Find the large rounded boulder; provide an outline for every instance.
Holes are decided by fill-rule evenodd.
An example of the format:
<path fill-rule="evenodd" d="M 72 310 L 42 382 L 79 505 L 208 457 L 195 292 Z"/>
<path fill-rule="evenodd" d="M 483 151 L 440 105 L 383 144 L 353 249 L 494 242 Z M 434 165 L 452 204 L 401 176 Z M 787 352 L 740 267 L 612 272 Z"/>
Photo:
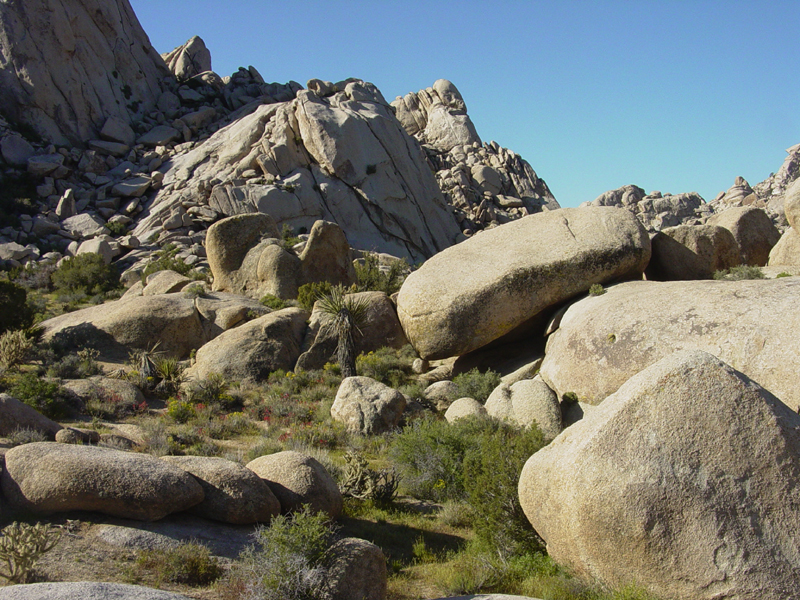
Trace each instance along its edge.
<path fill-rule="evenodd" d="M 295 451 L 284 451 L 270 455 L 262 456 L 248 463 L 246 467 L 265 480 L 281 504 L 281 510 L 285 513 L 300 510 L 304 504 L 309 504 L 314 512 L 324 512 L 334 519 L 340 515 L 343 507 L 343 499 L 335 481 L 324 467 L 316 459 Z"/>
<path fill-rule="evenodd" d="M 390 431 L 396 428 L 399 423 L 406 405 L 406 400 L 402 393 L 371 378 L 359 376 L 345 378 L 340 385 L 331 409 L 331 415 L 334 420 L 344 423 L 348 432 L 363 435 L 374 435 Z"/>
<path fill-rule="evenodd" d="M 742 263 L 739 247 L 733 234 L 727 229 L 718 225 L 706 224 L 704 225 L 682 225 L 666 228 L 655 234 L 652 240 L 652 257 L 646 271 L 647 279 L 662 281 L 712 279 L 715 271 L 725 270 Z"/>
<path fill-rule="evenodd" d="M 770 252 L 780 238 L 780 233 L 767 213 L 762 209 L 750 206 L 729 208 L 713 216 L 708 220 L 708 224 L 720 226 L 731 232 L 739 248 L 742 264 L 758 266 L 763 266 L 767 264 Z"/>
<path fill-rule="evenodd" d="M 549 307 L 588 290 L 592 284 L 640 276 L 650 258 L 650 240 L 641 223 L 628 210 L 606 207 L 590 207 L 578 209 L 563 209 L 532 215 L 481 233 L 434 256 L 408 277 L 400 290 L 397 302 L 399 318 L 409 340 L 423 359 L 436 359 L 462 355 L 481 347 L 528 322 Z"/>
<path fill-rule="evenodd" d="M 776 245 L 771 250 L 768 263 L 769 266 L 795 266 L 800 265 L 800 234 L 795 228 L 789 228 L 783 234 Z"/>
<path fill-rule="evenodd" d="M 244 525 L 270 521 L 272 517 L 280 514 L 280 503 L 266 483 L 251 470 L 237 463 L 218 457 L 186 456 L 166 456 L 162 459 L 190 473 L 202 487 L 205 495 L 203 501 L 191 508 L 190 512 L 202 517 L 233 524 Z"/>
<path fill-rule="evenodd" d="M 549 556 L 579 576 L 598 580 L 612 588 L 635 583 L 662 597 L 698 600 L 733 598 L 744 600 L 776 600 L 796 597 L 800 580 L 800 418 L 781 401 L 741 373 L 706 352 L 690 351 L 673 354 L 633 377 L 613 395 L 528 460 L 519 479 L 520 502 L 529 521 L 546 542 Z"/>
<path fill-rule="evenodd" d="M 556 394 L 537 376 L 536 378 L 521 380 L 510 385 L 503 383 L 494 390 L 486 401 L 485 408 L 488 415 L 501 420 L 506 420 L 522 427 L 530 427 L 535 424 L 547 439 L 555 438 L 562 431 L 562 420 L 561 409 Z"/>
<path fill-rule="evenodd" d="M 567 392 L 574 392 L 581 402 L 597 404 L 614 392 L 628 379 L 645 368 L 678 350 L 700 349 L 713 354 L 757 381 L 795 410 L 800 408 L 800 389 L 795 383 L 800 367 L 800 313 L 797 309 L 800 278 L 791 277 L 771 280 L 658 282 L 631 282 L 609 287 L 602 296 L 590 296 L 575 303 L 566 311 L 557 330 L 549 336 L 540 373 L 545 382 L 561 397 Z"/>
<path fill-rule="evenodd" d="M 0 437 L 8 436 L 16 430 L 29 429 L 43 434 L 52 440 L 62 428 L 62 426 L 41 414 L 33 408 L 6 393 L 0 393 Z"/>
<path fill-rule="evenodd" d="M 149 521 L 158 520 L 172 513 L 187 510 L 204 499 L 203 489 L 186 471 L 151 456 L 125 452 L 109 448 L 40 442 L 18 446 L 6 452 L 1 482 L 3 495 L 14 506 L 40 514 L 47 514 L 77 510 L 99 512 L 118 517 Z"/>

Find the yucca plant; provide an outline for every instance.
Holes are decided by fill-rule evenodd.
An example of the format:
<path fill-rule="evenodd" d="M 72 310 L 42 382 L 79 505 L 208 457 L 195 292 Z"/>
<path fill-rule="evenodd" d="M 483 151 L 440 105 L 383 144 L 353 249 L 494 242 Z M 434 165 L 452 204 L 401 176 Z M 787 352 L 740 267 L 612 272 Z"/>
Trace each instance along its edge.
<path fill-rule="evenodd" d="M 340 284 L 331 288 L 328 294 L 320 297 L 316 306 L 322 313 L 328 317 L 328 323 L 333 329 L 337 337 L 337 358 L 343 378 L 351 377 L 356 375 L 356 369 L 355 336 L 361 334 L 361 327 L 365 326 L 368 303 L 365 297 L 355 298 L 347 293 L 348 289 Z"/>

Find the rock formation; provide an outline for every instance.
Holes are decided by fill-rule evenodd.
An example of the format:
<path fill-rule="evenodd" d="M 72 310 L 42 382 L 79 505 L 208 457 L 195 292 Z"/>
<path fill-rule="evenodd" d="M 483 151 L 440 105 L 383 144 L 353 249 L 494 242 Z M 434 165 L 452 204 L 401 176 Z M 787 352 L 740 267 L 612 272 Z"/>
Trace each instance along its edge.
<path fill-rule="evenodd" d="M 30 126 L 43 138 L 56 144 L 79 145 L 98 137 L 107 120 L 115 118 L 127 124 L 139 119 L 154 107 L 162 91 L 163 79 L 171 76 L 163 61 L 151 45 L 128 1 L 74 0 L 67 5 L 57 0 L 30 2 L 17 0 L 0 4 L 0 54 L 4 67 L 0 72 L 0 106 L 12 119 Z"/>

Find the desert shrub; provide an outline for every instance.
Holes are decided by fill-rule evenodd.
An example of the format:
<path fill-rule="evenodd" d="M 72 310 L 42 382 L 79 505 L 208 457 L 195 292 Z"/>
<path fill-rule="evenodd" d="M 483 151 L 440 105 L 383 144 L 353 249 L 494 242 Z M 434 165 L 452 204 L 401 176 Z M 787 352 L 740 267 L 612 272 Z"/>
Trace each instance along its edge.
<path fill-rule="evenodd" d="M 115 268 L 107 264 L 99 254 L 85 253 L 72 257 L 66 258 L 52 274 L 51 279 L 56 291 L 61 295 L 78 292 L 86 294 L 102 294 L 119 287 L 119 274 Z"/>
<path fill-rule="evenodd" d="M 491 393 L 501 382 L 501 378 L 498 373 L 490 369 L 484 372 L 480 372 L 479 368 L 473 368 L 472 370 L 455 376 L 452 381 L 458 386 L 458 391 L 459 397 L 467 397 L 472 398 L 481 403 L 485 402 Z"/>
<path fill-rule="evenodd" d="M 148 406 L 146 401 L 138 403 L 133 400 L 127 400 L 120 395 L 103 388 L 97 387 L 90 394 L 86 400 L 84 410 L 89 416 L 99 419 L 112 420 L 116 421 L 128 416 L 142 413 L 147 411 Z"/>
<path fill-rule="evenodd" d="M 0 576 L 15 584 L 26 583 L 37 560 L 57 544 L 61 536 L 61 531 L 46 524 L 39 523 L 32 525 L 25 523 L 14 522 L 3 529 L 0 539 L 0 565 L 4 569 L 0 572 Z"/>
<path fill-rule="evenodd" d="M 16 428 L 7 436 L 13 446 L 16 446 L 30 443 L 47 441 L 47 436 L 40 431 L 28 428 Z"/>
<path fill-rule="evenodd" d="M 155 393 L 163 397 L 168 397 L 177 394 L 184 379 L 183 372 L 183 368 L 177 358 L 158 355 L 153 358 L 156 377 L 159 381 L 154 388 Z"/>
<path fill-rule="evenodd" d="M 240 412 L 235 412 L 228 414 L 223 414 L 209 420 L 204 426 L 205 433 L 212 439 L 228 439 L 238 435 L 257 432 L 257 429 L 253 422 L 244 414 Z"/>
<path fill-rule="evenodd" d="M 738 265 L 726 270 L 719 270 L 714 272 L 713 279 L 718 280 L 737 281 L 742 280 L 765 279 L 766 276 L 761 268 L 757 266 L 747 265 Z"/>
<path fill-rule="evenodd" d="M 283 515 L 273 518 L 269 527 L 260 527 L 254 535 L 254 544 L 243 552 L 228 578 L 225 596 L 232 598 L 254 598 L 270 600 L 307 600 L 316 596 L 325 578 L 324 559 L 332 541 L 332 530 L 327 526 L 328 516 L 323 513 L 314 513 L 306 506 L 291 516 Z"/>
<path fill-rule="evenodd" d="M 293 247 L 302 241 L 300 238 L 295 236 L 294 230 L 288 223 L 284 223 L 282 227 L 281 234 L 281 245 L 284 249 L 288 251 L 292 251 Z"/>
<path fill-rule="evenodd" d="M 597 296 L 602 295 L 606 293 L 606 291 L 602 285 L 603 284 L 596 283 L 591 285 L 588 292 L 590 296 Z"/>
<path fill-rule="evenodd" d="M 201 284 L 197 283 L 188 285 L 187 287 L 183 289 L 184 297 L 191 299 L 202 298 L 206 297 L 206 288 Z"/>
<path fill-rule="evenodd" d="M 32 407 L 49 418 L 57 420 L 68 416 L 71 411 L 71 407 L 57 382 L 43 379 L 35 372 L 27 372 L 20 375 L 13 380 L 8 390 L 9 394 Z"/>
<path fill-rule="evenodd" d="M 266 294 L 261 298 L 259 302 L 263 305 L 274 310 L 279 310 L 287 307 L 288 305 L 285 301 L 276 296 L 272 294 Z"/>
<path fill-rule="evenodd" d="M 10 330 L 23 329 L 31 326 L 34 318 L 34 311 L 32 306 L 28 302 L 27 293 L 24 288 L 12 282 L 0 280 L 0 334 Z"/>
<path fill-rule="evenodd" d="M 0 373 L 18 368 L 22 364 L 23 364 L 33 349 L 33 342 L 22 329 L 14 331 L 6 331 L 0 335 Z"/>
<path fill-rule="evenodd" d="M 521 471 L 526 461 L 546 444 L 544 436 L 536 426 L 520 430 L 504 424 L 486 428 L 478 432 L 464 458 L 463 466 L 465 487 L 474 517 L 473 524 L 477 539 L 489 552 L 504 556 L 543 551 L 544 546 L 523 512 L 518 497 L 518 484 Z"/>
<path fill-rule="evenodd" d="M 213 407 L 218 410 L 229 410 L 235 408 L 239 403 L 238 399 L 230 393 L 231 385 L 223 375 L 211 372 L 203 380 L 196 380 L 186 387 L 186 396 L 189 401 Z"/>
<path fill-rule="evenodd" d="M 49 366 L 47 370 L 48 377 L 62 379 L 84 379 L 98 374 L 103 370 L 96 360 L 99 356 L 99 352 L 95 349 L 91 348 L 85 348 L 78 351 L 74 354 L 67 354 Z"/>
<path fill-rule="evenodd" d="M 221 577 L 223 570 L 216 557 L 212 556 L 207 547 L 195 542 L 184 542 L 175 547 L 163 550 L 143 550 L 139 552 L 136 562 L 138 568 L 154 571 L 157 581 L 161 582 L 165 581 L 193 586 L 207 586 Z"/>
<path fill-rule="evenodd" d="M 491 421 L 474 418 L 460 419 L 453 424 L 430 417 L 416 420 L 404 429 L 392 442 L 389 448 L 389 455 L 392 461 L 398 468 L 404 486 L 410 494 L 418 498 L 436 501 L 466 499 L 464 483 L 463 461 L 474 440 L 482 430 L 498 426 Z"/>
<path fill-rule="evenodd" d="M 329 295 L 333 286 L 328 281 L 322 281 L 303 284 L 298 290 L 298 294 L 297 301 L 302 308 L 310 312 L 313 308 L 314 303 L 322 296 Z"/>
<path fill-rule="evenodd" d="M 779 278 L 789 277 L 793 276 L 789 273 L 785 271 L 782 272 L 776 275 L 776 278 Z"/>
<path fill-rule="evenodd" d="M 366 253 L 363 258 L 355 263 L 356 278 L 359 291 L 381 291 L 389 295 L 398 292 L 410 270 L 408 262 L 404 259 L 400 259 L 385 267 L 381 267 L 377 255 L 370 253 Z"/>
<path fill-rule="evenodd" d="M 339 486 L 343 495 L 364 500 L 373 500 L 379 503 L 389 502 L 395 498 L 399 482 L 395 469 L 384 469 L 377 471 L 369 468 L 366 459 L 356 452 L 350 450 L 345 456 L 346 466 L 342 475 Z"/>
<path fill-rule="evenodd" d="M 387 347 L 381 348 L 373 352 L 359 355 L 356 360 L 356 368 L 359 375 L 369 377 L 394 388 L 410 383 L 413 379 L 412 364 L 417 355 L 409 344 L 398 350 Z"/>
<path fill-rule="evenodd" d="M 168 402 L 166 412 L 167 416 L 177 423 L 184 424 L 196 416 L 195 406 L 191 402 L 175 399 Z"/>
<path fill-rule="evenodd" d="M 114 221 L 106 223 L 106 227 L 109 231 L 111 235 L 116 237 L 121 236 L 126 234 L 128 229 L 127 225 L 126 225 L 120 221 Z"/>
<path fill-rule="evenodd" d="M 142 273 L 142 280 L 144 281 L 150 275 L 156 272 L 164 270 L 171 270 L 187 277 L 192 270 L 191 266 L 185 263 L 182 258 L 177 257 L 179 250 L 174 244 L 166 244 L 162 249 L 155 254 L 155 258 L 147 265 Z"/>
<path fill-rule="evenodd" d="M 57 268 L 55 261 L 41 261 L 35 262 L 31 261 L 23 268 L 18 270 L 12 278 L 15 283 L 29 290 L 49 290 L 52 285 L 51 278 L 52 274 Z"/>

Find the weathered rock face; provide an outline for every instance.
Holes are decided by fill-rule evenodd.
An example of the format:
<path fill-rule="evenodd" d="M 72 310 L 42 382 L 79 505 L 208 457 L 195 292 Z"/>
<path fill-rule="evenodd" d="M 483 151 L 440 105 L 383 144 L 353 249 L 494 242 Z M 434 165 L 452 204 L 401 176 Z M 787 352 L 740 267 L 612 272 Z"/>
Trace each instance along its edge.
<path fill-rule="evenodd" d="M 357 336 L 355 347 L 356 355 L 377 350 L 382 347 L 401 348 L 408 343 L 398 318 L 394 304 L 384 292 L 361 292 L 350 295 L 355 303 L 363 301 L 367 303 L 361 335 Z M 338 339 L 326 315 L 319 310 L 315 302 L 315 308 L 312 312 L 304 346 L 304 351 L 298 360 L 297 367 L 304 370 L 321 369 L 334 355 L 337 349 Z"/>
<path fill-rule="evenodd" d="M 417 141 L 406 134 L 378 90 L 369 83 L 352 80 L 331 85 L 324 96 L 305 89 L 293 101 L 259 106 L 187 153 L 175 158 L 165 166 L 164 186 L 150 206 L 150 214 L 136 227 L 137 236 L 160 226 L 174 214 L 176 198 L 190 195 L 200 199 L 216 213 L 227 216 L 247 212 L 269 213 L 280 227 L 285 223 L 297 229 L 308 229 L 319 219 L 339 223 L 353 247 L 378 250 L 414 259 L 425 258 L 452 244 L 460 231 L 444 200 Z"/>
<path fill-rule="evenodd" d="M 6 467 L 2 474 L 2 490 L 5 497 L 12 505 L 43 514 L 76 510 L 93 511 L 120 517 L 142 520 L 158 520 L 171 513 L 185 510 L 202 501 L 204 495 L 201 486 L 184 470 L 150 456 L 119 451 L 108 448 L 41 442 L 18 446 L 7 452 L 5 457 Z"/>
<path fill-rule="evenodd" d="M 374 435 L 391 431 L 398 426 L 406 405 L 405 397 L 399 392 L 371 378 L 358 376 L 345 378 L 338 389 L 334 402 L 331 408 L 331 417 L 336 421 L 343 422 L 349 432 L 362 435 Z"/>
<path fill-rule="evenodd" d="M 778 219 L 785 219 L 783 206 L 786 191 L 790 185 L 800 177 L 800 144 L 797 144 L 786 150 L 787 156 L 777 172 L 758 184 L 753 188 L 759 199 L 771 214 L 775 214 Z"/>
<path fill-rule="evenodd" d="M 274 454 L 260 457 L 245 465 L 265 481 L 281 503 L 281 508 L 284 513 L 298 510 L 305 504 L 309 504 L 314 512 L 326 512 L 333 520 L 341 514 L 343 503 L 341 494 L 336 483 L 324 467 L 315 459 L 295 451 L 285 451 Z"/>
<path fill-rule="evenodd" d="M 280 514 L 280 504 L 266 483 L 252 471 L 237 463 L 217 457 L 183 456 L 166 456 L 161 458 L 190 473 L 202 487 L 205 495 L 203 501 L 191 508 L 190 512 L 202 517 L 228 523 L 244 525 L 270 521 L 272 517 Z"/>
<path fill-rule="evenodd" d="M 207 72 L 212 70 L 212 65 L 211 54 L 205 45 L 204 41 L 198 36 L 192 36 L 187 42 L 167 53 L 160 55 L 168 67 L 179 81 L 185 81 L 202 73 Z"/>
<path fill-rule="evenodd" d="M 462 230 L 476 231 L 545 210 L 554 210 L 560 208 L 545 182 L 539 178 L 529 164 L 515 153 L 499 146 L 496 142 L 481 145 L 481 141 L 466 111 L 466 106 L 460 93 L 450 81 L 439 79 L 431 87 L 396 99 L 392 104 L 400 122 L 408 133 L 419 140 L 436 172 L 436 178 L 447 202 L 454 207 L 456 216 Z"/>
<path fill-rule="evenodd" d="M 800 234 L 793 228 L 789 228 L 781 237 L 778 242 L 770 252 L 768 266 L 781 266 L 785 265 L 789 266 L 800 265 Z"/>
<path fill-rule="evenodd" d="M 789 225 L 800 234 L 800 180 L 796 180 L 786 191 L 784 199 L 784 211 Z"/>
<path fill-rule="evenodd" d="M 575 392 L 580 401 L 596 404 L 614 392 L 628 379 L 643 369 L 678 350 L 699 349 L 713 354 L 760 383 L 793 409 L 800 409 L 800 394 L 794 380 L 800 366 L 799 344 L 800 320 L 796 306 L 800 280 L 790 277 L 771 280 L 669 282 L 631 282 L 610 287 L 604 295 L 582 299 L 571 306 L 562 318 L 559 329 L 550 335 L 540 373 L 545 382 L 561 397 L 567 392 Z M 782 315 L 779 319 L 764 315 Z"/>
<path fill-rule="evenodd" d="M 498 419 L 509 421 L 523 427 L 529 427 L 536 424 L 547 439 L 554 439 L 562 431 L 562 417 L 558 399 L 555 394 L 538 376 L 538 378 L 522 380 L 510 385 L 502 384 L 495 389 L 486 401 L 485 410 L 489 415 Z"/>
<path fill-rule="evenodd" d="M 647 279 L 661 281 L 712 279 L 716 270 L 725 270 L 742 263 L 739 248 L 732 232 L 720 226 L 709 224 L 705 225 L 683 225 L 662 230 L 652 238 L 652 257 L 646 271 Z"/>
<path fill-rule="evenodd" d="M 280 369 L 291 370 L 300 354 L 300 349 L 306 326 L 307 312 L 299 308 L 286 308 L 263 316 L 224 332 L 203 346 L 197 351 L 195 364 L 186 372 L 188 377 L 202 379 L 213 373 L 221 374 L 230 380 L 243 380 L 264 381 L 272 371 Z"/>
<path fill-rule="evenodd" d="M 800 528 L 800 418 L 774 396 L 737 371 L 706 352 L 694 351 L 673 354 L 633 377 L 602 404 L 529 459 L 522 471 L 519 487 L 520 501 L 527 517 L 546 542 L 549 555 L 579 575 L 594 578 L 612 587 L 634 582 L 664 597 L 687 599 L 739 598 L 744 600 L 781 599 L 794 596 L 800 584 L 799 534 Z"/>
<path fill-rule="evenodd" d="M 0 74 L 0 107 L 14 119 L 29 124 L 44 138 L 59 144 L 80 144 L 97 136 L 108 117 L 116 117 L 126 123 L 152 109 L 161 91 L 162 80 L 169 72 L 142 29 L 128 1 L 76 0 L 67 6 L 59 1 L 26 2 L 18 0 L 0 5 L 0 54 L 4 67 Z"/>
<path fill-rule="evenodd" d="M 17 429 L 29 429 L 40 432 L 53 439 L 62 426 L 48 418 L 26 404 L 3 392 L 0 396 L 0 437 L 7 436 Z"/>
<path fill-rule="evenodd" d="M 435 256 L 407 278 L 398 296 L 398 315 L 409 340 L 423 359 L 435 359 L 461 355 L 481 347 L 511 331 L 555 304 L 587 290 L 592 284 L 640 276 L 650 257 L 650 241 L 647 233 L 635 217 L 625 210 L 610 208 L 586 208 L 582 209 L 563 209 L 531 216 L 485 232 Z"/>
<path fill-rule="evenodd" d="M 769 253 L 780 238 L 780 233 L 771 219 L 763 209 L 747 206 L 730 208 L 721 213 L 714 215 L 706 222 L 710 225 L 720 226 L 731 232 L 740 250 L 741 264 L 760 266 L 766 265 L 769 259 Z"/>

